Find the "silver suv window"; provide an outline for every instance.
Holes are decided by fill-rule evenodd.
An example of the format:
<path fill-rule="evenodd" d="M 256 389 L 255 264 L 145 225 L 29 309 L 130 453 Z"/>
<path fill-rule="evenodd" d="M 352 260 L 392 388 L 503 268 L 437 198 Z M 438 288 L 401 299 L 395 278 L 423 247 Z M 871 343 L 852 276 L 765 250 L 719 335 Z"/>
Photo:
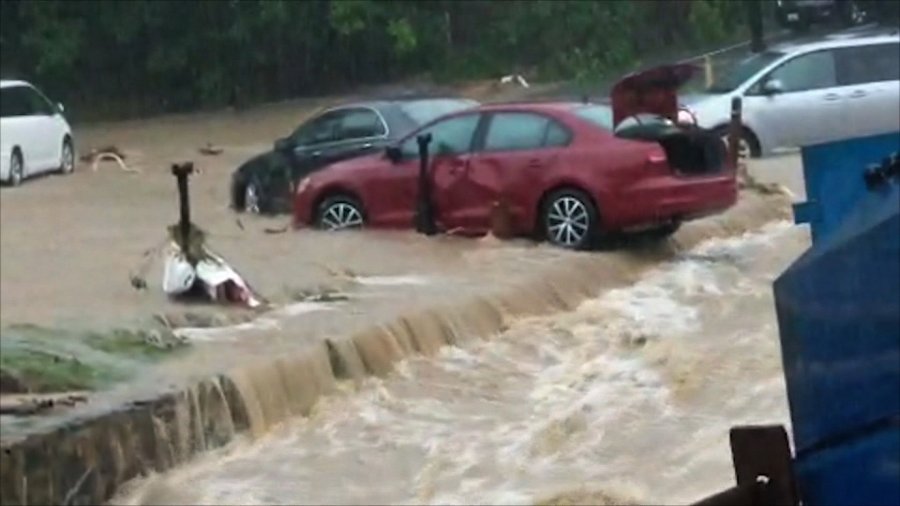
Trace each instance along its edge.
<path fill-rule="evenodd" d="M 833 87 L 837 85 L 835 60 L 833 50 L 823 50 L 801 55 L 789 60 L 772 71 L 769 75 L 769 79 L 780 81 L 785 93 L 806 91 Z"/>
<path fill-rule="evenodd" d="M 727 93 L 733 91 L 766 67 L 781 58 L 785 56 L 785 53 L 776 51 L 767 51 L 750 56 L 743 60 L 730 69 L 725 69 L 716 72 L 719 76 L 711 86 L 706 91 L 710 93 Z"/>
<path fill-rule="evenodd" d="M 839 49 L 835 51 L 838 72 L 839 85 L 851 85 L 900 80 L 900 43 L 886 43 L 861 46 L 848 47 Z"/>

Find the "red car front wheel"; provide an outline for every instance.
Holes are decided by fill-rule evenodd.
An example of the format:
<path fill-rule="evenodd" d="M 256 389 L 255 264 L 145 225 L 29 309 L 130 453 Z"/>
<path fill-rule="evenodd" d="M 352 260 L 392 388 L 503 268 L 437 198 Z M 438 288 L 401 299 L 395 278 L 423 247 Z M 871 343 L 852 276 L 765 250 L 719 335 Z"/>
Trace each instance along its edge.
<path fill-rule="evenodd" d="M 315 222 L 316 227 L 323 230 L 334 231 L 339 230 L 360 228 L 364 226 L 365 222 L 365 216 L 361 204 L 354 198 L 343 195 L 336 195 L 325 199 L 318 207 Z"/>

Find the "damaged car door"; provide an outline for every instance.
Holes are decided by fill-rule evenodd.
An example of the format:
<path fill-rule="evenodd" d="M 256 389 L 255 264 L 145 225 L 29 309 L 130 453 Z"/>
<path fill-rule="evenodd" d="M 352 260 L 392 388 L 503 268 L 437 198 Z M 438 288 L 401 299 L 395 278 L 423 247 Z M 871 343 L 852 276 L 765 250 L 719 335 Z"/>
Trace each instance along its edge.
<path fill-rule="evenodd" d="M 483 140 L 476 140 L 477 149 L 465 169 L 454 174 L 454 182 L 442 196 L 448 207 L 447 213 L 453 221 L 474 232 L 482 233 L 489 231 L 493 206 L 502 204 L 507 206 L 513 232 L 521 233 L 531 229 L 525 218 L 531 215 L 529 207 L 538 201 L 542 187 L 541 182 L 559 160 L 560 150 L 569 144 L 572 134 L 557 121 L 542 114 L 520 111 L 500 111 L 491 113 L 486 119 L 486 126 Z"/>

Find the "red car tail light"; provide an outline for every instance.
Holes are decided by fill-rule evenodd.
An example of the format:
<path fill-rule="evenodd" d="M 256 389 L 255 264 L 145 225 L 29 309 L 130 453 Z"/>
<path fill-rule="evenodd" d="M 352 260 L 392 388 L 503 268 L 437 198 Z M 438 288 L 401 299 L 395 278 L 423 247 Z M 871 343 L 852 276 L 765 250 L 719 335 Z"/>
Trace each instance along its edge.
<path fill-rule="evenodd" d="M 645 163 L 645 167 L 650 171 L 657 172 L 668 172 L 669 168 L 669 162 L 665 152 L 662 148 L 650 150 L 647 154 Z"/>
<path fill-rule="evenodd" d="M 665 153 L 661 151 L 657 152 L 652 152 L 648 154 L 647 160 L 650 165 L 659 165 L 667 163 L 667 159 Z"/>

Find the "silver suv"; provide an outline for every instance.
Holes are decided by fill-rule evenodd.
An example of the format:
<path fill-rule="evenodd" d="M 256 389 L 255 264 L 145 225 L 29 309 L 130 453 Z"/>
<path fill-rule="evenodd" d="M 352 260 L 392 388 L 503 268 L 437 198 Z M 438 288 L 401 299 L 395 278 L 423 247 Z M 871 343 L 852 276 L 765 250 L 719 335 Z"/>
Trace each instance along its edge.
<path fill-rule="evenodd" d="M 684 98 L 685 105 L 695 115 L 700 126 L 720 129 L 724 135 L 729 120 L 731 99 L 736 96 L 742 97 L 744 130 L 741 146 L 743 155 L 758 156 L 769 154 L 775 149 L 796 147 L 845 138 L 900 131 L 900 34 L 896 31 L 876 33 L 867 31 L 845 32 L 809 42 L 778 46 L 743 60 L 729 73 L 709 87 L 704 94 Z"/>

